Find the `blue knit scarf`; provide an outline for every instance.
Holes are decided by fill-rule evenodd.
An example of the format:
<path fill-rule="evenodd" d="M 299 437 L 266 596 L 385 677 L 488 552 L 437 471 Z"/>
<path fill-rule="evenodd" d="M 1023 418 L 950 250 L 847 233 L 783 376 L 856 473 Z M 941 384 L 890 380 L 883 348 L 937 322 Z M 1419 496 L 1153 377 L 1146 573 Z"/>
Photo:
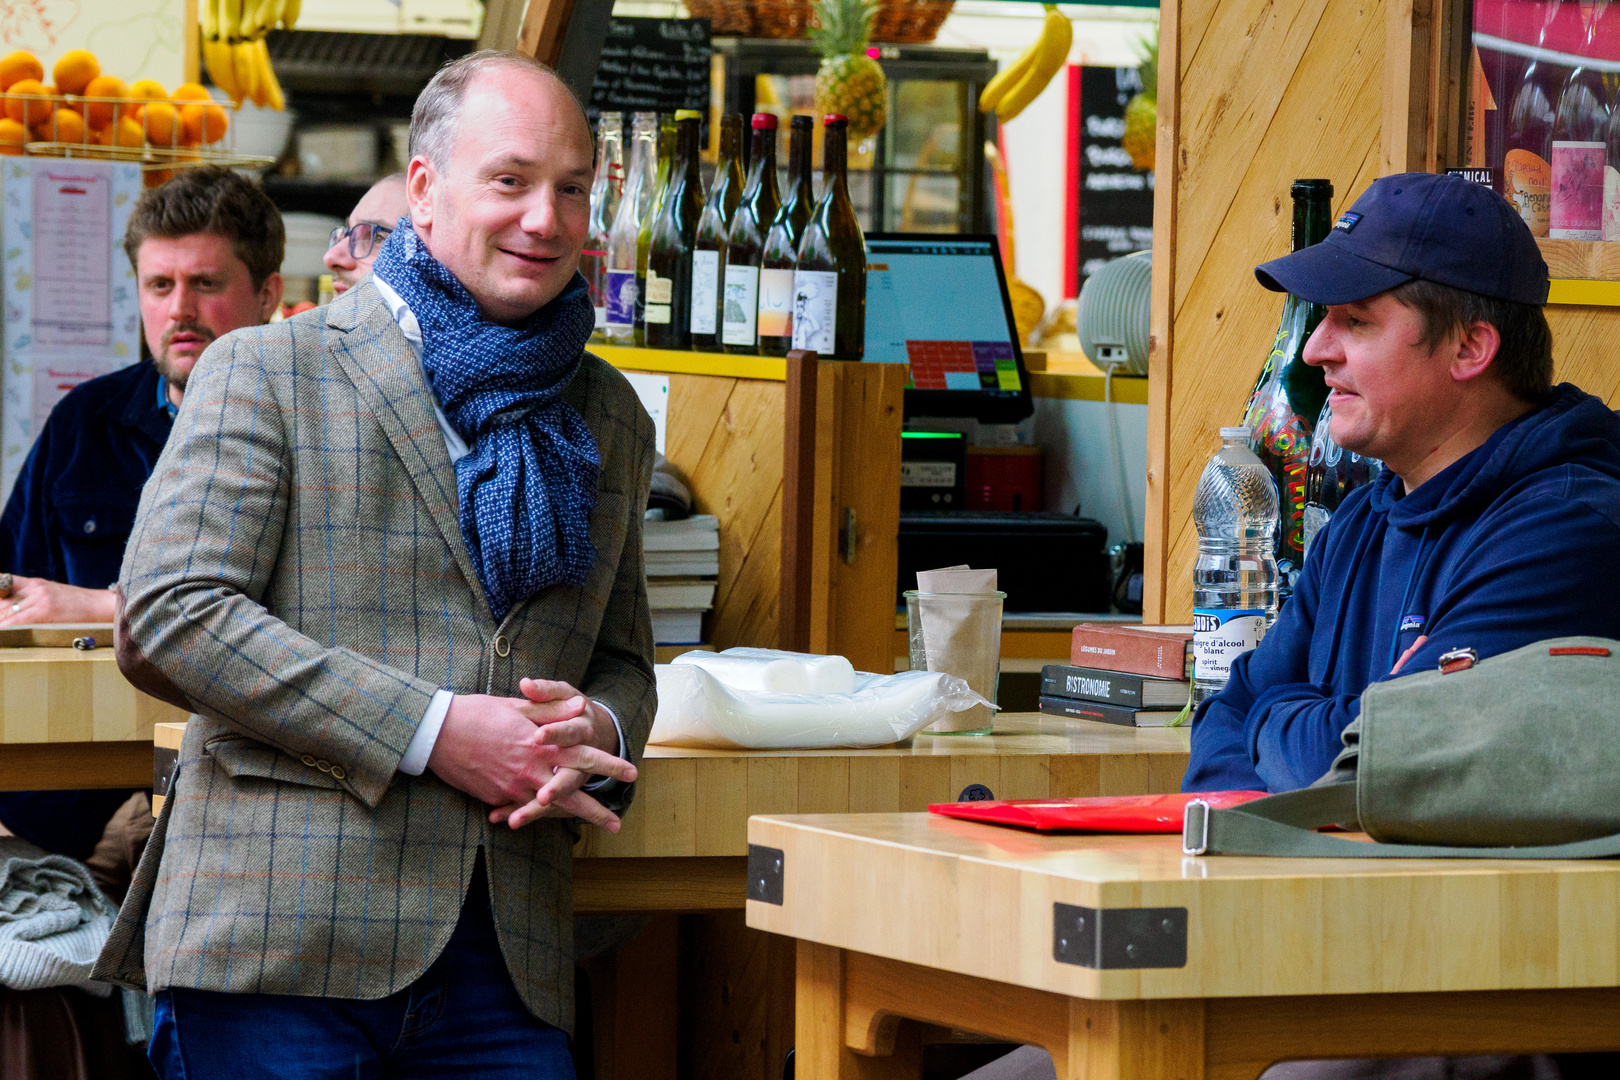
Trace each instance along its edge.
<path fill-rule="evenodd" d="M 516 605 L 542 589 L 561 583 L 582 585 L 597 554 L 587 529 L 595 505 L 600 457 L 596 442 L 579 413 L 560 399 L 579 368 L 595 319 L 585 280 L 577 274 L 563 292 L 516 329 L 487 321 L 464 286 L 426 249 L 408 219 L 402 218 L 381 249 L 372 271 L 405 301 L 421 327 L 425 375 L 449 422 L 472 449 L 455 464 L 462 532 L 497 623 Z"/>

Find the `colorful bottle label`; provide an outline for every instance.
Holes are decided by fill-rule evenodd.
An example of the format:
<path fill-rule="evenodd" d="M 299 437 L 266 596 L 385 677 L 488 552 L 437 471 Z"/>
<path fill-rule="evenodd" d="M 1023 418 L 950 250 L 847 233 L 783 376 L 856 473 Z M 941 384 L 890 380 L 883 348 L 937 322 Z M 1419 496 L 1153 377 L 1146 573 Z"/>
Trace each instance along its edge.
<path fill-rule="evenodd" d="M 693 251 L 693 269 L 691 299 L 691 333 L 710 335 L 717 333 L 716 320 L 717 314 L 719 274 L 719 254 L 717 250 L 699 249 Z"/>
<path fill-rule="evenodd" d="M 1603 205 L 1605 154 L 1604 142 L 1560 141 L 1552 142 L 1550 227 L 1549 236 L 1554 239 L 1599 240 L 1603 239 Z"/>
<path fill-rule="evenodd" d="M 1260 609 L 1194 609 L 1194 643 L 1195 679 L 1227 681 L 1233 661 L 1259 644 L 1265 633 L 1266 612 Z"/>
<path fill-rule="evenodd" d="M 760 271 L 757 332 L 760 337 L 786 338 L 791 336 L 795 273 L 793 269 L 765 269 Z"/>
<path fill-rule="evenodd" d="M 725 271 L 722 330 L 722 344 L 748 346 L 756 344 L 756 321 L 758 313 L 758 294 L 760 278 L 760 268 L 751 266 L 736 266 L 728 264 Z"/>
<path fill-rule="evenodd" d="M 1603 235 L 1603 240 L 1620 240 L 1620 162 L 1605 164 Z"/>
<path fill-rule="evenodd" d="M 1517 209 L 1535 237 L 1547 237 L 1549 232 L 1551 170 L 1548 163 L 1533 152 L 1520 149 L 1507 151 L 1504 160 L 1504 193 Z"/>
<path fill-rule="evenodd" d="M 610 326 L 631 327 L 634 323 L 637 289 L 635 272 L 631 270 L 622 271 L 608 270 L 607 275 L 605 317 L 605 324 Z"/>
<path fill-rule="evenodd" d="M 815 271 L 797 270 L 794 276 L 794 290 L 792 340 L 793 348 L 813 351 L 824 357 L 833 356 L 837 314 L 838 273 L 830 271 Z"/>

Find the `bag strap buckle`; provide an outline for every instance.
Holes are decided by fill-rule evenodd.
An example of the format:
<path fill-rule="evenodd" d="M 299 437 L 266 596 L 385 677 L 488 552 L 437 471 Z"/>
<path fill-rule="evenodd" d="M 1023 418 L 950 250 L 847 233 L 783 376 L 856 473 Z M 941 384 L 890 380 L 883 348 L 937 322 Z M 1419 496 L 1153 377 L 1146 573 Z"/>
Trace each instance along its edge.
<path fill-rule="evenodd" d="M 1469 669 L 1479 662 L 1477 651 L 1472 648 L 1465 647 L 1451 650 L 1442 654 L 1438 659 L 1437 665 L 1439 670 L 1443 675 Z"/>
<path fill-rule="evenodd" d="M 1188 802 L 1184 809 L 1183 840 L 1183 855 L 1198 856 L 1205 855 L 1208 849 L 1210 805 L 1206 800 L 1195 799 Z"/>

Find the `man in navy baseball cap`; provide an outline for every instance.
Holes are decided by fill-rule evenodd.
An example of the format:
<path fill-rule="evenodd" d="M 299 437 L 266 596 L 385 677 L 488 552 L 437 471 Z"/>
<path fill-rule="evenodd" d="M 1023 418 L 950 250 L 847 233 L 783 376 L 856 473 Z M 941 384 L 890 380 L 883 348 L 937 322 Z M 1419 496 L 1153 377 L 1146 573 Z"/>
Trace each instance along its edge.
<path fill-rule="evenodd" d="M 1377 179 L 1339 219 L 1324 242 L 1257 267 L 1259 284 L 1324 305 L 1327 313 L 1305 346 L 1305 362 L 1321 368 L 1330 391 L 1331 435 L 1340 448 L 1383 460 L 1383 474 L 1348 496 L 1314 541 L 1292 596 L 1258 648 L 1233 662 L 1228 685 L 1195 715 L 1186 790 L 1248 789 L 1287 790 L 1309 785 L 1328 770 L 1367 685 L 1406 672 L 1434 669 L 1444 655 L 1490 656 L 1558 635 L 1620 636 L 1620 606 L 1612 601 L 1614 565 L 1620 565 L 1620 422 L 1604 402 L 1569 384 L 1552 386 L 1552 337 L 1543 310 L 1549 287 L 1547 267 L 1534 239 L 1512 206 L 1489 188 L 1457 177 L 1412 173 Z"/>

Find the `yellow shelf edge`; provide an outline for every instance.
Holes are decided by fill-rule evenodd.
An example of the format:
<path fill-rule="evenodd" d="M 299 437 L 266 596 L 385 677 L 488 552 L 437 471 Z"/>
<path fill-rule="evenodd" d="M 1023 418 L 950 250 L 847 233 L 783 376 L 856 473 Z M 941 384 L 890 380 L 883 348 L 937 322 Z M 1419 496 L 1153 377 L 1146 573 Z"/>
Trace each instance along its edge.
<path fill-rule="evenodd" d="M 786 380 L 786 358 L 748 356 L 609 345 L 593 343 L 587 346 L 587 350 L 619 369 L 779 381 Z"/>
<path fill-rule="evenodd" d="M 1031 394 L 1038 398 L 1093 401 L 1102 402 L 1104 398 L 1104 376 L 1100 374 L 1049 372 L 1030 372 Z M 1112 400 L 1117 403 L 1146 405 L 1148 401 L 1148 379 L 1144 377 L 1116 375 L 1113 381 Z"/>
<path fill-rule="evenodd" d="M 1580 279 L 1551 279 L 1548 303 L 1559 305 L 1600 306 L 1620 306 L 1620 281 Z"/>

